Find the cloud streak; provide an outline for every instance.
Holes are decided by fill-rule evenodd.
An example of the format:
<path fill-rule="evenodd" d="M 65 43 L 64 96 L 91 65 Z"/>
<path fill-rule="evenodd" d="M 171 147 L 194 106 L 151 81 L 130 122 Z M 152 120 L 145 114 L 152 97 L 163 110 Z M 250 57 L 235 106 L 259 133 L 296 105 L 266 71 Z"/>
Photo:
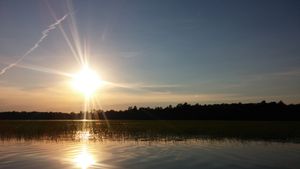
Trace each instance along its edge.
<path fill-rule="evenodd" d="M 67 18 L 68 14 L 65 15 L 54 23 L 48 26 L 47 29 L 46 29 L 42 31 L 42 35 L 40 39 L 34 44 L 32 48 L 30 48 L 27 52 L 14 62 L 10 64 L 4 68 L 0 71 L 0 76 L 2 75 L 8 70 L 12 68 L 18 64 L 20 62 L 28 55 L 34 51 L 34 50 L 38 48 L 40 44 L 48 35 L 50 31 L 55 29 L 57 25 L 58 25 Z"/>

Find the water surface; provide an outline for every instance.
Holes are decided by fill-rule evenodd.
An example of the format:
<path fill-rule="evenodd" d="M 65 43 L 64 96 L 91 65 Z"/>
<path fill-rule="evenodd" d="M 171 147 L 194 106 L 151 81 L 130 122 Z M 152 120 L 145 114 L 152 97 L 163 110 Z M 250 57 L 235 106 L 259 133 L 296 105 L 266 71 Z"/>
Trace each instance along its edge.
<path fill-rule="evenodd" d="M 146 169 L 161 168 L 176 168 L 180 169 L 185 168 L 223 168 L 258 169 L 262 168 L 267 169 L 295 169 L 300 168 L 300 145 L 298 142 L 298 136 L 294 129 L 287 130 L 290 125 L 298 126 L 296 122 L 290 124 L 277 122 L 272 124 L 260 122 L 246 123 L 240 122 L 235 124 L 223 122 L 172 122 L 116 121 L 107 123 L 104 121 L 91 121 L 87 122 L 77 121 L 7 121 L 5 122 L 1 121 L 0 126 L 0 168 L 6 169 L 23 168 L 33 169 L 42 168 L 48 169 L 57 168 L 79 168 L 83 169 L 92 168 L 142 168 Z M 262 136 L 262 133 L 256 132 L 256 128 L 250 126 L 263 126 L 265 125 L 269 126 L 269 131 L 263 129 L 267 135 L 272 133 L 276 126 L 289 134 L 280 134 L 280 132 L 273 136 Z M 238 133 L 244 130 L 249 136 Z M 240 130 L 234 130 L 238 124 Z M 286 129 L 282 126 L 288 126 Z"/>

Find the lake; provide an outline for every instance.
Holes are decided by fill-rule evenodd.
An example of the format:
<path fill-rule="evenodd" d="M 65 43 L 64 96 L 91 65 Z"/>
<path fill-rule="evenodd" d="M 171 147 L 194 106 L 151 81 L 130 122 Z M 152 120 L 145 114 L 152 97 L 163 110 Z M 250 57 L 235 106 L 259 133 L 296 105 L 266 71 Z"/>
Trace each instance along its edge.
<path fill-rule="evenodd" d="M 19 168 L 50 168 L 79 168 L 83 169 L 92 168 L 174 168 L 180 169 L 185 168 L 227 168 L 276 169 L 300 169 L 300 161 L 299 122 L 260 122 L 226 121 L 0 121 L 0 168 L 10 169 Z"/>

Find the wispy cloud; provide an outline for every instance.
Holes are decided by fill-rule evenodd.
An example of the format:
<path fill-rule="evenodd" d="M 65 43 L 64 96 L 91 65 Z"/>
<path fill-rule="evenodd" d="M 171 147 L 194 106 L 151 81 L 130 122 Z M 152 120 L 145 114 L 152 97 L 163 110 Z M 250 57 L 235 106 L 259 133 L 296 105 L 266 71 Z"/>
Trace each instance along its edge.
<path fill-rule="evenodd" d="M 36 48 L 38 48 L 40 44 L 48 35 L 50 31 L 55 29 L 57 25 L 58 25 L 67 18 L 68 14 L 65 15 L 54 23 L 48 26 L 48 28 L 42 31 L 42 37 L 34 44 L 32 48 L 30 48 L 27 52 L 14 62 L 5 67 L 0 71 L 0 75 L 2 75 L 8 70 L 15 66 L 20 62 L 28 55 L 33 52 Z"/>
<path fill-rule="evenodd" d="M 120 90 L 133 91 L 144 92 L 161 93 L 165 93 L 184 86 L 177 84 L 156 84 L 138 83 L 121 83 L 109 82 L 105 82 L 105 88 L 111 91 L 115 90 L 120 91 Z"/>
<path fill-rule="evenodd" d="M 248 76 L 247 80 L 250 81 L 254 81 L 266 79 L 270 79 L 274 78 L 281 79 L 285 77 L 291 77 L 300 76 L 300 70 L 298 69 L 290 69 L 290 70 L 274 72 L 268 73 L 264 73 L 252 75 Z"/>

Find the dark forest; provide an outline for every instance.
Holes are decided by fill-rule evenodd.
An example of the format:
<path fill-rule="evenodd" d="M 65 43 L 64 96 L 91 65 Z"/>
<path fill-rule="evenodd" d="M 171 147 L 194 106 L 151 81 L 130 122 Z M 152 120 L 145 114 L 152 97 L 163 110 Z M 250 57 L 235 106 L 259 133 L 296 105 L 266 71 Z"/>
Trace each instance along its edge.
<path fill-rule="evenodd" d="M 281 101 L 279 102 L 268 102 L 263 101 L 259 103 L 249 103 L 245 104 L 241 103 L 223 104 L 202 105 L 198 104 L 191 105 L 187 103 L 179 104 L 175 106 L 159 107 L 154 108 L 146 107 L 139 107 L 134 106 L 130 107 L 126 110 L 110 110 L 106 111 L 100 110 L 94 110 L 90 112 L 69 113 L 57 112 L 18 112 L 14 111 L 10 112 L 0 112 L 0 120 L 65 120 L 63 119 L 77 120 L 85 119 L 102 120 L 108 119 L 109 120 L 259 120 L 271 120 L 286 121 L 300 120 L 300 104 L 286 104 Z"/>

